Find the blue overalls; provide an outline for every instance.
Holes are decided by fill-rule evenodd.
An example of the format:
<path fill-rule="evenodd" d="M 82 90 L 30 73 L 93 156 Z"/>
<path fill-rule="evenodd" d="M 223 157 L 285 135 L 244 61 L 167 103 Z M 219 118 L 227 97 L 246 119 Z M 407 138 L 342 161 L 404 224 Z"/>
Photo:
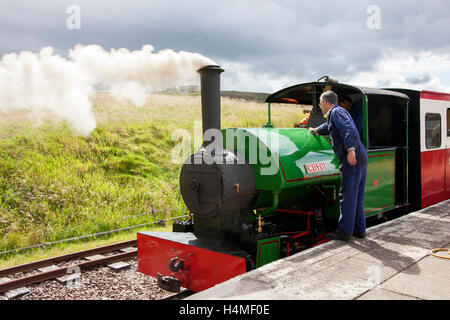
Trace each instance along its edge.
<path fill-rule="evenodd" d="M 355 232 L 364 233 L 366 229 L 366 221 L 364 211 L 363 202 L 367 171 L 368 156 L 365 148 L 361 141 L 358 131 L 352 118 L 346 110 L 335 104 L 328 112 L 327 117 L 328 121 L 317 128 L 318 134 L 323 135 L 330 134 L 333 150 L 336 154 L 339 160 L 339 166 L 341 173 L 341 186 L 339 194 L 340 198 L 340 217 L 338 223 L 338 230 L 343 233 L 351 235 Z M 350 148 L 355 148 L 355 152 L 357 163 L 354 167 L 347 162 L 347 153 Z"/>

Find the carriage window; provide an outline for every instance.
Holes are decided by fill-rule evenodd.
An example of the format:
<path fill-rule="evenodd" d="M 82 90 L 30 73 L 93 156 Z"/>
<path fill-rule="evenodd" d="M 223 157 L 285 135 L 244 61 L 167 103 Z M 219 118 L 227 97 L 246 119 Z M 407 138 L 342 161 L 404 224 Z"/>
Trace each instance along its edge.
<path fill-rule="evenodd" d="M 425 116 L 425 127 L 426 131 L 425 135 L 426 141 L 426 148 L 430 149 L 431 148 L 436 148 L 441 146 L 441 116 L 440 114 L 432 113 L 427 113 Z"/>
<path fill-rule="evenodd" d="M 450 136 L 450 108 L 448 109 L 447 110 L 447 136 Z"/>

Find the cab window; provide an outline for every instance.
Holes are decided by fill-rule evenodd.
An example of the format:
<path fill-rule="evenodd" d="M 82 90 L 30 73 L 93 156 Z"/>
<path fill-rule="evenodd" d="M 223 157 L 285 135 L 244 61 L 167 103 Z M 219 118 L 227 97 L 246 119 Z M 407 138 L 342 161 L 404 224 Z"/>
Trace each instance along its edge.
<path fill-rule="evenodd" d="M 436 113 L 427 113 L 425 116 L 425 127 L 426 133 L 425 131 L 426 147 L 428 149 L 437 148 L 441 146 L 441 115 Z"/>
<path fill-rule="evenodd" d="M 369 149 L 377 149 L 397 147 L 405 147 L 407 139 L 406 138 L 407 100 L 398 97 L 386 95 L 368 95 L 368 126 L 369 142 L 370 144 Z"/>

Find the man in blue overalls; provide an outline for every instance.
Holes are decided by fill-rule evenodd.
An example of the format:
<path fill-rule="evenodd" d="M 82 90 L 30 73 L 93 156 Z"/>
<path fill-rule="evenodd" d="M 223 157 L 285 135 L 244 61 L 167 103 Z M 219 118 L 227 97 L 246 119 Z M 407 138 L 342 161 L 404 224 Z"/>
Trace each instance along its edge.
<path fill-rule="evenodd" d="M 344 109 L 338 105 L 338 96 L 332 91 L 326 91 L 320 97 L 320 106 L 328 121 L 316 128 L 310 128 L 310 132 L 315 135 L 330 135 L 332 143 L 332 148 L 339 160 L 339 167 L 341 172 L 340 205 L 340 217 L 338 223 L 338 228 L 333 232 L 328 234 L 328 239 L 350 240 L 352 234 L 357 237 L 361 238 L 365 238 L 366 224 L 363 203 L 364 192 L 366 179 L 368 158 L 366 149 L 362 143 L 357 129 L 353 120 L 349 113 Z"/>

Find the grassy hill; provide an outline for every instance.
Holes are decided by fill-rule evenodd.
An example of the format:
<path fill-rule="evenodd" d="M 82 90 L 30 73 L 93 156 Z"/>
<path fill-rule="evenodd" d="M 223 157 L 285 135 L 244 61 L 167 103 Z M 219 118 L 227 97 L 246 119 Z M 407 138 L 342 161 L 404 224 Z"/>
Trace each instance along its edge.
<path fill-rule="evenodd" d="M 139 107 L 106 93 L 97 93 L 92 99 L 96 118 L 98 122 L 97 127 L 89 137 L 75 136 L 65 123 L 58 123 L 48 119 L 38 127 L 23 114 L 0 114 L 0 251 L 120 228 L 184 214 L 186 210 L 179 192 L 179 174 L 181 165 L 171 162 L 171 151 L 178 141 L 172 141 L 172 133 L 178 129 L 186 129 L 193 135 L 194 121 L 201 121 L 200 95 L 168 95 L 158 94 L 150 96 L 144 105 Z M 262 103 L 232 99 L 224 97 L 222 101 L 222 127 L 259 127 L 267 122 L 267 106 Z M 292 127 L 292 123 L 302 117 L 301 110 L 295 106 L 273 106 L 272 113 L 273 124 L 279 127 Z"/>
<path fill-rule="evenodd" d="M 221 91 L 221 97 L 226 97 L 232 99 L 240 99 L 249 101 L 253 101 L 257 102 L 264 103 L 266 99 L 270 94 L 266 93 L 254 92 L 231 91 Z"/>
<path fill-rule="evenodd" d="M 253 101 L 254 102 L 264 103 L 266 98 L 271 94 L 267 93 L 255 92 L 233 91 L 221 91 L 220 95 L 225 98 L 229 98 L 235 100 Z M 190 91 L 186 90 L 185 92 L 176 91 L 176 87 L 175 89 L 169 89 L 164 92 L 160 92 L 161 94 L 172 95 L 178 95 L 187 96 L 185 95 L 194 96 L 199 96 L 201 92 L 197 91 Z M 196 90 L 200 90 L 199 88 L 195 88 Z"/>

